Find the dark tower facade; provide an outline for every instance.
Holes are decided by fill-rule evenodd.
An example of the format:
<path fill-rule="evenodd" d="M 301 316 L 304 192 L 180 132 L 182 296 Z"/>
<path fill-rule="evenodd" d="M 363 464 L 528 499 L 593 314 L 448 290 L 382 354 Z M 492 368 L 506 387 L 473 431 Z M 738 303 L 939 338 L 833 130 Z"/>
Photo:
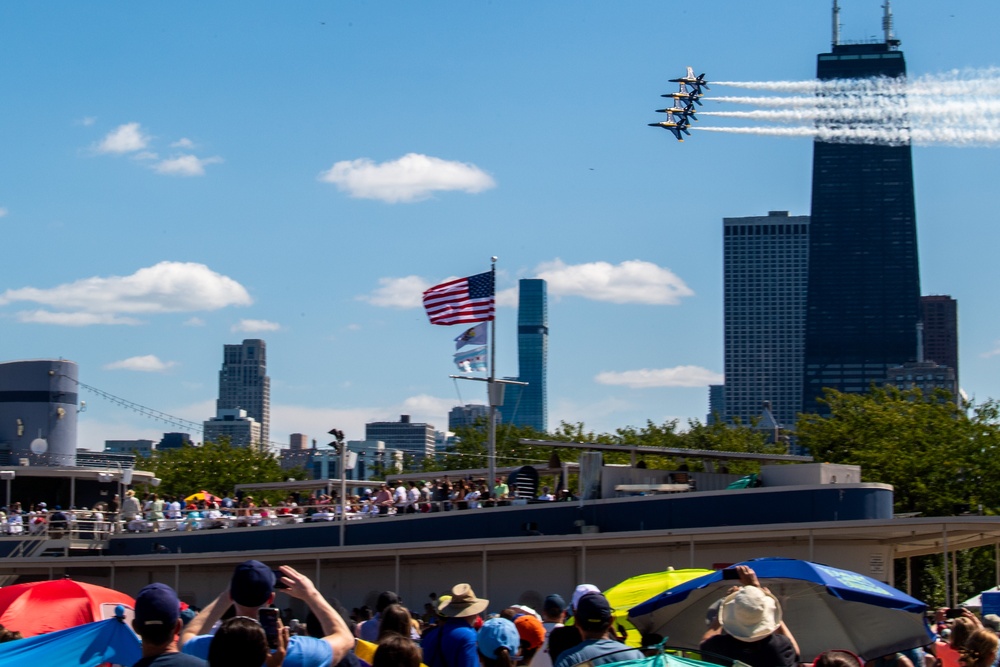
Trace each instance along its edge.
<path fill-rule="evenodd" d="M 824 412 L 824 406 L 816 401 L 827 387 L 850 393 L 866 392 L 872 383 L 882 384 L 889 368 L 917 360 L 917 324 L 921 313 L 911 148 L 908 142 L 896 145 L 849 143 L 820 139 L 814 145 L 808 279 L 805 326 L 803 411 Z M 904 54 L 896 49 L 898 43 L 887 29 L 885 43 L 836 44 L 836 34 L 832 52 L 818 55 L 817 76 L 819 80 L 906 77 Z M 905 118 L 897 115 L 869 122 L 905 125 Z"/>
<path fill-rule="evenodd" d="M 957 301 L 948 295 L 931 295 L 921 297 L 921 319 L 923 323 L 923 359 L 954 369 L 957 386 L 959 366 L 957 309 Z"/>

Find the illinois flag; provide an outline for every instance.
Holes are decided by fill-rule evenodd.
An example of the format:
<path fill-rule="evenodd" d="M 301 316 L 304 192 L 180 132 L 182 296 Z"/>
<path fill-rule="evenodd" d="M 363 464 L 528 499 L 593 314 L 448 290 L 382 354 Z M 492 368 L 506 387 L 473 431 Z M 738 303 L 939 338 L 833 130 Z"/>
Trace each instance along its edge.
<path fill-rule="evenodd" d="M 486 345 L 463 352 L 454 353 L 454 360 L 459 369 L 464 372 L 487 371 L 487 360 Z"/>
<path fill-rule="evenodd" d="M 431 323 L 438 325 L 449 325 L 490 321 L 494 319 L 494 280 L 492 271 L 468 277 L 452 280 L 430 288 L 423 293 L 423 303 Z"/>
<path fill-rule="evenodd" d="M 467 345 L 485 345 L 488 339 L 487 324 L 484 322 L 468 329 L 455 338 L 456 346 L 456 351 Z"/>

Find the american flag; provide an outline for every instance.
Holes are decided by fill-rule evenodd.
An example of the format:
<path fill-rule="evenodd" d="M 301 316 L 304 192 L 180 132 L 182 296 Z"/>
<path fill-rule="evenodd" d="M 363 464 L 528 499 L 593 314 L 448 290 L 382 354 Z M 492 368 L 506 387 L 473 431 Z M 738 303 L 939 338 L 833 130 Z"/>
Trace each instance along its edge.
<path fill-rule="evenodd" d="M 443 325 L 489 321 L 494 320 L 494 279 L 492 271 L 468 277 L 449 281 L 433 287 L 423 293 L 423 303 L 432 324 Z"/>

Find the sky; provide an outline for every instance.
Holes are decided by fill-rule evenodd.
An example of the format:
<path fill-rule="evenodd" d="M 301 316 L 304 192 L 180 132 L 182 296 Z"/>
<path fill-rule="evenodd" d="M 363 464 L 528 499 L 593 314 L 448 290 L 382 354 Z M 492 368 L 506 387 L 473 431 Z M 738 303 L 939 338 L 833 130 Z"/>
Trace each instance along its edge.
<path fill-rule="evenodd" d="M 410 415 L 444 430 L 452 405 L 486 402 L 482 383 L 452 380 L 454 341 L 462 327 L 431 326 L 419 305 L 422 290 L 451 278 L 485 272 L 498 257 L 497 375 L 517 375 L 515 288 L 520 277 L 549 280 L 549 427 L 565 421 L 599 432 L 673 419 L 705 419 L 709 384 L 723 381 L 722 218 L 784 211 L 809 214 L 812 138 L 697 130 L 682 143 L 650 124 L 688 65 L 712 82 L 809 81 L 831 40 L 831 2 L 706 0 L 696 3 L 513 0 L 502 2 L 220 2 L 78 3 L 0 3 L 0 239 L 0 361 L 61 357 L 78 363 L 81 382 L 128 401 L 194 422 L 213 417 L 223 345 L 254 337 L 267 340 L 274 442 L 300 431 L 326 444 L 330 427 L 362 440 L 365 422 Z M 960 145 L 931 141 L 913 147 L 922 292 L 958 298 L 962 387 L 977 401 L 1000 396 L 1000 309 L 995 307 L 998 149 L 992 139 Z M 1000 25 L 1000 2 L 899 0 L 892 6 L 910 77 L 939 81 L 996 78 L 995 26 Z M 99 450 L 107 439 L 154 438 L 179 428 L 147 418 L 84 389 L 78 445 Z M 882 38 L 878 0 L 841 0 L 842 41 Z M 711 102 L 711 97 L 766 94 L 718 84 L 706 92 L 705 112 L 753 108 Z M 762 121 L 705 114 L 696 127 L 752 127 Z M 990 114 L 997 94 L 987 85 L 974 98 L 976 113 Z M 962 91 L 921 97 L 925 104 L 963 104 Z"/>

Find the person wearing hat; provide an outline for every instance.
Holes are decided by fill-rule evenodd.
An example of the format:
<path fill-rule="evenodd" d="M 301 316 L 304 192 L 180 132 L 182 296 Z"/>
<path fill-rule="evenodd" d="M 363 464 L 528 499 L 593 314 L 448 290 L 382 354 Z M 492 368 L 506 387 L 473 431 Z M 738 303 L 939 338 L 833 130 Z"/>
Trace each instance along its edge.
<path fill-rule="evenodd" d="M 186 654 L 207 658 L 213 637 L 211 630 L 231 605 L 235 608 L 235 615 L 258 619 L 258 609 L 270 606 L 274 600 L 275 573 L 265 564 L 251 559 L 236 566 L 228 588 L 198 614 L 184 629 L 180 638 L 181 650 Z M 325 667 L 339 663 L 354 646 L 355 639 L 344 620 L 322 596 L 308 577 L 286 565 L 279 568 L 284 593 L 304 601 L 320 622 L 324 633 L 322 639 L 298 635 L 290 638 L 282 667 Z"/>
<path fill-rule="evenodd" d="M 479 663 L 479 656 L 477 651 L 476 634 L 473 624 L 481 613 L 489 606 L 489 600 L 478 598 L 469 584 L 464 583 L 453 586 L 450 595 L 443 595 L 438 599 L 437 612 L 443 618 L 444 622 L 427 632 L 421 643 L 425 664 L 429 667 L 477 667 Z"/>
<path fill-rule="evenodd" d="M 607 636 L 613 621 L 613 611 L 606 597 L 600 593 L 589 592 L 580 597 L 576 604 L 575 624 L 584 640 L 576 646 L 561 653 L 555 663 L 555 667 L 570 667 L 582 662 L 588 662 L 593 665 L 598 665 L 629 660 L 639 660 L 645 657 L 641 652 Z"/>
<path fill-rule="evenodd" d="M 571 625 L 561 625 L 549 631 L 545 649 L 552 663 L 557 662 L 562 653 L 574 648 L 584 640 L 579 627 L 575 623 Z M 580 599 L 588 593 L 600 593 L 600 589 L 592 584 L 580 584 L 575 589 L 571 597 L 569 611 L 574 613 Z"/>
<path fill-rule="evenodd" d="M 175 591 L 170 587 L 161 583 L 153 583 L 141 589 L 135 600 L 135 611 L 132 627 L 141 638 L 143 657 L 132 667 L 207 667 L 208 663 L 200 658 L 180 653 L 177 644 L 177 635 L 181 631 L 180 604 Z"/>
<path fill-rule="evenodd" d="M 484 667 L 512 667 L 516 662 L 521 644 L 521 638 L 514 622 L 502 617 L 497 617 L 486 620 L 478 633 L 476 641 L 480 664 Z"/>
<path fill-rule="evenodd" d="M 553 662 L 549 647 L 549 638 L 553 630 L 564 626 L 564 621 L 566 620 L 568 607 L 564 599 L 559 594 L 551 594 L 545 598 L 541 610 L 542 624 L 545 634 L 543 644 L 532 660 L 532 666 L 537 667 L 552 667 Z"/>
<path fill-rule="evenodd" d="M 798 663 L 798 649 L 793 637 L 783 622 L 780 602 L 765 588 L 761 587 L 756 575 L 750 567 L 737 565 L 737 570 L 742 586 L 731 591 L 722 601 L 719 607 L 717 623 L 708 632 L 700 645 L 701 650 L 709 655 L 703 655 L 703 660 L 728 665 L 730 660 L 738 660 L 752 667 L 792 667 Z M 727 658 L 725 662 L 720 662 L 710 654 Z"/>

